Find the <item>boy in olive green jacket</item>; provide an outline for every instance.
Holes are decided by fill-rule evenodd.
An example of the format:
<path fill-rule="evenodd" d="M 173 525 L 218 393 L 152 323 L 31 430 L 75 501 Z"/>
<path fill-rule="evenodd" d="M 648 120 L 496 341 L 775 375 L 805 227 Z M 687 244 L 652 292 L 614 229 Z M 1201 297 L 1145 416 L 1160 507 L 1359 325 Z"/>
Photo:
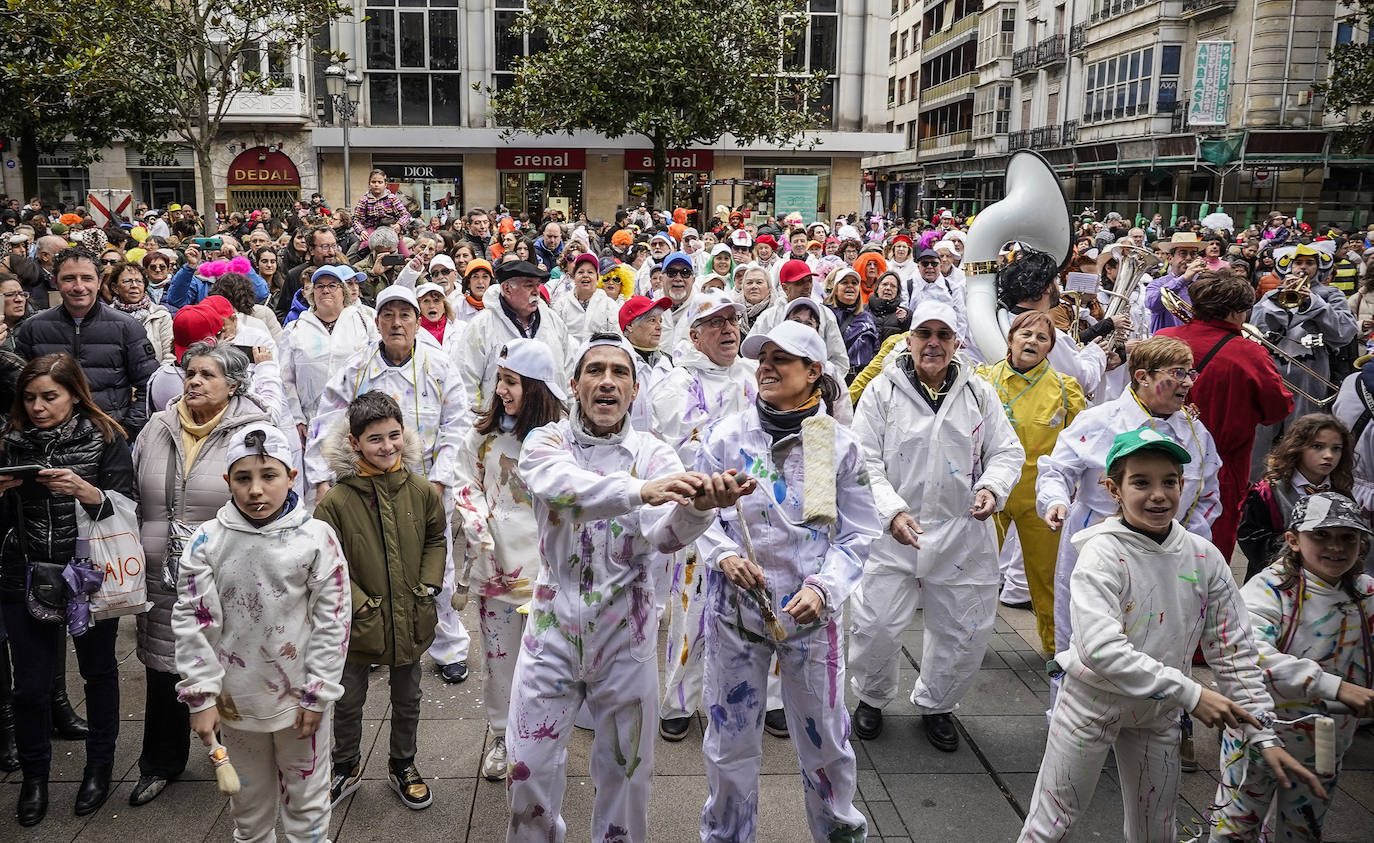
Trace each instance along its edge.
<path fill-rule="evenodd" d="M 414 763 L 420 706 L 421 657 L 434 638 L 437 613 L 434 598 L 440 591 L 446 560 L 447 536 L 441 497 L 431 482 L 404 467 L 419 462 L 419 440 L 413 432 L 404 430 L 401 411 L 395 400 L 376 390 L 355 397 L 347 412 L 348 431 L 336 430 L 323 446 L 338 483 L 320 500 L 314 515 L 334 528 L 349 564 L 353 605 L 352 629 L 342 681 L 344 692 L 336 707 L 330 802 L 335 806 L 360 786 L 362 774 L 360 744 L 370 665 L 389 665 L 392 711 L 388 773 L 389 781 L 407 807 L 418 810 L 429 806 L 433 797 Z"/>

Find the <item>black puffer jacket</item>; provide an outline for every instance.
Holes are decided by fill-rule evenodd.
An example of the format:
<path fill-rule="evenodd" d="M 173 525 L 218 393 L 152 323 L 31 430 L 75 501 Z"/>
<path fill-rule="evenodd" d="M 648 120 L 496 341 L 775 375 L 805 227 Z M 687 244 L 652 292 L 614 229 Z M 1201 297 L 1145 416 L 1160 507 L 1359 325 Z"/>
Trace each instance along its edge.
<path fill-rule="evenodd" d="M 52 493 L 40 483 L 32 479 L 0 496 L 0 595 L 0 602 L 21 602 L 27 561 L 63 563 L 70 561 L 77 537 L 76 500 L 70 496 Z M 134 495 L 134 472 L 128 442 L 120 435 L 107 442 L 97 428 L 81 415 L 48 432 L 30 428 L 23 431 L 8 431 L 0 441 L 0 466 L 39 464 L 50 468 L 68 468 L 102 491 L 116 491 L 132 499 Z M 92 521 L 108 517 L 114 509 L 107 503 L 85 508 Z"/>
<path fill-rule="evenodd" d="M 20 326 L 15 350 L 28 361 L 55 352 L 71 352 L 81 365 L 96 404 L 124 427 L 130 437 L 134 437 L 146 422 L 146 403 L 143 396 L 148 379 L 158 366 L 156 353 L 143 327 L 136 319 L 97 302 L 78 327 L 64 306 L 55 307 L 27 319 Z"/>

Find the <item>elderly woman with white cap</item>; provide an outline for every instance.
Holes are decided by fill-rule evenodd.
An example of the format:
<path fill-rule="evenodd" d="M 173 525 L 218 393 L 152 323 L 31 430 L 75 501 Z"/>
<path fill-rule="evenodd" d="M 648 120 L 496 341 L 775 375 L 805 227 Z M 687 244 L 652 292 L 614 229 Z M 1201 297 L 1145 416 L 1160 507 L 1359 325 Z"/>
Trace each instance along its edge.
<path fill-rule="evenodd" d="M 310 420 L 314 418 L 319 400 L 329 379 L 357 352 L 378 339 L 375 325 L 355 307 L 347 305 L 348 298 L 345 285 L 357 272 L 347 265 L 326 265 L 315 270 L 310 276 L 311 306 L 298 319 L 286 325 L 278 342 L 281 375 L 290 412 L 303 443 Z M 306 476 L 306 489 L 312 488 L 316 480 Z"/>
<path fill-rule="evenodd" d="M 444 497 L 446 510 L 451 510 L 457 477 L 456 464 L 458 449 L 471 426 L 470 404 L 455 362 L 433 343 L 417 341 L 421 310 L 412 290 L 399 284 L 386 287 L 378 294 L 376 324 L 381 341 L 367 344 L 349 358 L 328 381 L 309 427 L 305 463 L 306 471 L 320 496 L 335 478 L 322 447 L 337 425 L 344 424 L 349 403 L 358 395 L 376 389 L 392 397 L 406 414 L 405 427 L 420 436 L 421 448 L 420 460 L 407 468 L 428 478 Z M 443 589 L 437 599 L 440 620 L 437 635 L 429 651 L 445 681 L 460 682 L 466 679 L 469 636 L 449 604 L 454 587 L 453 565 L 446 566 Z"/>
<path fill-rule="evenodd" d="M 882 708 L 897 695 L 900 639 L 918 605 L 925 621 L 920 673 L 910 698 L 924 719 L 928 741 L 940 751 L 956 752 L 959 738 L 951 715 L 975 679 L 995 621 L 999 581 L 997 541 L 990 516 L 1002 508 L 1020 477 L 1025 454 L 994 387 L 976 375 L 968 358 L 958 354 L 958 315 L 946 304 L 928 299 L 915 308 L 905 350 L 887 357 L 882 373 L 867 386 L 855 410 L 854 430 L 865 447 L 878 515 L 887 531 L 874 545 L 852 608 L 854 689 L 860 700 L 853 718 L 855 735 L 870 741 L 882 731 Z"/>
<path fill-rule="evenodd" d="M 860 439 L 827 415 L 834 401 L 848 401 L 839 384 L 823 371 L 827 348 L 818 333 L 792 321 L 783 321 L 765 334 L 753 334 L 743 342 L 744 354 L 757 361 L 757 398 L 753 405 L 714 424 L 699 449 L 696 466 L 700 472 L 750 474 L 760 482 L 731 510 L 721 510 L 697 546 L 707 567 L 705 602 L 705 701 L 711 713 L 703 747 L 709 791 L 700 826 L 702 841 L 752 841 L 756 832 L 766 684 L 774 655 L 780 666 L 782 699 L 791 736 L 801 763 L 809 828 L 815 841 L 864 839 L 867 821 L 855 807 L 856 762 L 844 705 L 845 655 L 841 608 L 860 581 L 871 542 L 881 534 Z"/>
<path fill-rule="evenodd" d="M 567 396 L 563 368 L 544 343 L 522 338 L 507 341 L 499 358 L 495 393 L 461 446 L 455 468 L 458 479 L 455 513 L 455 535 L 460 535 L 466 546 L 458 549 L 465 560 L 458 578 L 458 602 L 465 602 L 469 593 L 476 594 L 485 654 L 484 700 L 492 741 L 482 763 L 482 776 L 491 781 L 504 780 L 507 774 L 506 725 L 516 661 L 526 618 L 516 610 L 531 599 L 539 551 L 538 532 L 532 501 L 515 468 L 525 438 L 531 431 L 562 419 Z"/>
<path fill-rule="evenodd" d="M 657 703 L 656 631 L 652 568 L 656 554 L 677 552 L 707 529 L 716 506 L 732 506 L 742 491 L 730 475 L 687 473 L 672 449 L 651 435 L 634 430 L 627 417 L 637 388 L 633 349 L 618 335 L 596 334 L 576 353 L 572 381 L 575 408 L 569 418 L 535 429 L 525 439 L 517 469 L 534 502 L 541 560 L 528 627 L 521 641 L 509 714 L 507 789 L 510 817 L 506 840 L 515 843 L 563 839 L 566 829 L 560 810 L 566 783 L 566 754 L 575 716 L 585 700 L 596 719 L 590 766 L 595 791 L 590 839 L 649 840 L 648 813 L 655 743 L 652 712 Z"/>

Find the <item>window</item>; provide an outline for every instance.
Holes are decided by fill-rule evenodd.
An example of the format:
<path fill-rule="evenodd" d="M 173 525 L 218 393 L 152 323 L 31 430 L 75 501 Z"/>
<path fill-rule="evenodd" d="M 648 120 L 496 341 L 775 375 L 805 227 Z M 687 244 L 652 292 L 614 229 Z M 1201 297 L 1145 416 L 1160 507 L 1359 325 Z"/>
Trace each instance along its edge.
<path fill-rule="evenodd" d="M 973 72 L 977 49 L 975 44 L 963 44 L 957 48 L 943 53 L 921 65 L 921 91 L 971 72 Z"/>
<path fill-rule="evenodd" d="M 403 0 L 400 8 L 384 6 L 387 0 L 369 0 L 365 28 L 368 101 L 370 120 L 373 125 L 458 125 L 461 121 L 461 64 L 458 22 L 458 0 Z"/>
<path fill-rule="evenodd" d="M 900 35 L 900 56 L 905 58 L 908 54 L 908 33 L 904 30 Z"/>
<path fill-rule="evenodd" d="M 896 33 L 891 33 L 889 40 L 889 61 L 895 61 L 898 56 L 898 37 Z"/>
<path fill-rule="evenodd" d="M 1156 54 L 1153 46 L 1087 65 L 1083 121 L 1089 123 L 1147 115 L 1154 111 L 1156 100 L 1160 111 L 1172 111 L 1176 94 L 1181 55 L 1181 45 L 1164 45 L 1159 48 L 1159 65 L 1155 64 Z"/>
<path fill-rule="evenodd" d="M 496 0 L 494 16 L 494 67 L 493 78 L 495 87 L 499 90 L 507 89 L 514 84 L 514 73 L 516 62 L 522 58 L 543 50 L 546 46 L 546 37 L 541 33 L 524 33 L 520 27 L 520 16 L 527 11 L 524 0 Z"/>
<path fill-rule="evenodd" d="M 889 107 L 892 107 L 895 103 L 896 80 L 895 77 L 889 77 L 887 85 L 887 102 Z"/>
<path fill-rule="evenodd" d="M 905 104 L 907 91 L 907 81 L 905 77 L 900 80 L 898 85 L 897 104 L 898 106 Z"/>
<path fill-rule="evenodd" d="M 1016 13 L 1015 8 L 1002 8 L 1000 16 L 989 14 L 980 18 L 977 63 L 980 66 L 1002 58 L 1008 58 L 1012 55 L 1015 31 Z"/>
<path fill-rule="evenodd" d="M 1349 22 L 1339 22 L 1336 27 L 1335 42 L 1337 45 L 1351 43 L 1353 40 L 1353 24 Z"/>
<path fill-rule="evenodd" d="M 250 40 L 237 54 L 235 60 L 239 72 L 253 72 L 268 79 L 278 88 L 294 88 L 290 54 L 286 47 L 278 43 L 262 43 Z"/>
<path fill-rule="evenodd" d="M 810 0 L 807 25 L 784 57 L 783 73 L 821 73 L 825 75 L 818 98 L 808 104 L 808 110 L 812 115 L 816 128 L 833 126 L 834 118 L 833 101 L 838 78 L 837 50 L 839 19 L 836 0 Z M 498 0 L 498 2 L 513 2 L 516 0 Z"/>
<path fill-rule="evenodd" d="M 1005 134 L 1009 131 L 1009 125 L 1012 91 L 1012 84 L 1001 84 L 980 89 L 975 94 L 973 125 L 973 137 L 982 138 Z"/>

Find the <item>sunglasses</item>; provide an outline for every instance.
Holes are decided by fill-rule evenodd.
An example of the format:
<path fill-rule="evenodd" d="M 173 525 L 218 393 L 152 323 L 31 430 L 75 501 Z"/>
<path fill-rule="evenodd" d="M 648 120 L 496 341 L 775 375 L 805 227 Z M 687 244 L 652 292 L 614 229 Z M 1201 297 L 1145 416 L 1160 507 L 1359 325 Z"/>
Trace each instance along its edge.
<path fill-rule="evenodd" d="M 956 336 L 955 332 L 949 329 L 941 329 L 932 331 L 931 329 L 919 328 L 911 330 L 911 334 L 921 341 L 929 341 L 933 336 L 942 342 L 948 342 L 954 340 Z"/>
<path fill-rule="evenodd" d="M 664 270 L 664 275 L 668 277 L 675 277 L 690 278 L 693 274 L 691 270 L 677 269 Z"/>
<path fill-rule="evenodd" d="M 939 260 L 923 260 L 918 262 L 918 265 L 924 267 L 939 267 Z"/>
<path fill-rule="evenodd" d="M 456 274 L 456 270 L 452 270 L 442 267 L 437 268 L 433 268 L 429 270 L 429 275 L 436 277 L 445 277 Z"/>
<path fill-rule="evenodd" d="M 339 290 L 343 287 L 341 283 L 334 282 L 332 283 L 316 283 L 312 285 L 315 292 Z"/>
<path fill-rule="evenodd" d="M 100 264 L 106 266 L 111 266 L 119 264 L 122 261 L 119 259 L 101 259 Z"/>

